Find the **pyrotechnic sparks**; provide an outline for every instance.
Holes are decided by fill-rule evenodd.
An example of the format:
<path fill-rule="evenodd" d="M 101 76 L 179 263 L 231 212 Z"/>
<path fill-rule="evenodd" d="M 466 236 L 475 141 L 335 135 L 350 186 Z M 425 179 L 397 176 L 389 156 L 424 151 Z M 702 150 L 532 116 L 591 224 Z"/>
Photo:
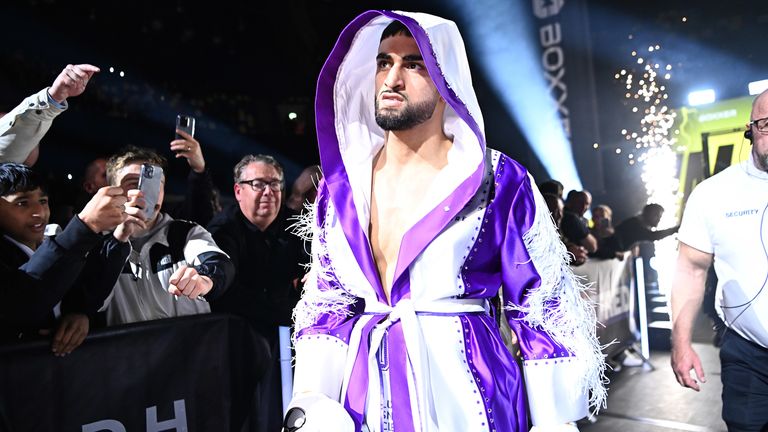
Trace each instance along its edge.
<path fill-rule="evenodd" d="M 665 211 L 659 226 L 665 227 L 676 225 L 679 203 L 679 185 L 677 161 L 677 136 L 679 131 L 673 129 L 676 113 L 666 105 L 668 98 L 666 82 L 672 79 L 672 65 L 662 61 L 661 45 L 656 44 L 648 45 L 645 59 L 638 50 L 631 51 L 630 64 L 615 75 L 616 80 L 625 87 L 624 103 L 632 112 L 626 116 L 631 120 L 627 126 L 620 130 L 620 134 L 631 147 L 627 152 L 616 151 L 617 156 L 626 153 L 626 160 L 629 165 L 639 165 L 642 170 L 641 179 L 644 183 L 647 195 L 647 203 L 657 203 L 664 207 Z M 659 263 L 668 261 L 674 263 L 675 241 L 670 237 L 656 246 L 656 256 L 665 260 L 655 260 L 654 266 L 659 274 L 659 287 L 663 290 L 667 287 L 668 277 L 672 272 Z"/>

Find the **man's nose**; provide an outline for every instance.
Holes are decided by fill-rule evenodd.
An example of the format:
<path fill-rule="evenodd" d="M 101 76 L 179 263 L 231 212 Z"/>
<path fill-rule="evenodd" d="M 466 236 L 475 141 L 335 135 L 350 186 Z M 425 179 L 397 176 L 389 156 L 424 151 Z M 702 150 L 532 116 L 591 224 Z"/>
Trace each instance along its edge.
<path fill-rule="evenodd" d="M 395 90 L 401 89 L 403 86 L 402 72 L 403 70 L 400 65 L 395 64 L 388 72 L 385 80 L 384 85 L 390 89 Z"/>
<path fill-rule="evenodd" d="M 32 216 L 35 217 L 42 217 L 44 208 L 43 204 L 39 203 L 32 203 Z"/>

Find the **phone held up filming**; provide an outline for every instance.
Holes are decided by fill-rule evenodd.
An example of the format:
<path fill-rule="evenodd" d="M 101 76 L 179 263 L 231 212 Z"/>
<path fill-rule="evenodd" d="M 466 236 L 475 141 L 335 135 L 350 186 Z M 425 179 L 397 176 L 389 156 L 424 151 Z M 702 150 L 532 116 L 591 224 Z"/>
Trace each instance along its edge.
<path fill-rule="evenodd" d="M 194 138 L 195 132 L 195 124 L 196 122 L 194 117 L 185 115 L 179 114 L 176 119 L 176 129 L 181 130 L 187 133 Z M 177 133 L 176 135 L 176 139 L 185 139 Z"/>
<path fill-rule="evenodd" d="M 138 189 L 143 193 L 145 202 L 144 212 L 147 220 L 150 220 L 154 217 L 159 198 L 160 192 L 162 185 L 163 169 L 158 166 L 144 163 L 141 167 Z"/>

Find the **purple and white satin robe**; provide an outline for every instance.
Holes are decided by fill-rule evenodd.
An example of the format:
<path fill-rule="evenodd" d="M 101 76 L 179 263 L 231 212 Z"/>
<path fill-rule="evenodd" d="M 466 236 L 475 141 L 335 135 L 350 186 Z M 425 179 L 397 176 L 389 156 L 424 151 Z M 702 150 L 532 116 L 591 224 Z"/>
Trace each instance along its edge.
<path fill-rule="evenodd" d="M 512 159 L 485 146 L 482 115 L 474 92 L 463 42 L 454 22 L 424 14 L 369 10 L 346 26 L 319 76 L 316 106 L 318 138 L 324 178 L 319 185 L 317 199 L 303 229 L 312 239 L 313 262 L 301 301 L 294 312 L 296 331 L 296 369 L 294 394 L 321 393 L 343 404 L 359 431 L 517 431 L 528 431 L 530 421 L 537 426 L 555 425 L 585 417 L 589 398 L 595 406 L 604 402 L 603 372 L 605 366 L 595 334 L 594 310 L 582 297 L 583 287 L 576 281 L 567 264 L 566 253 L 543 200 L 526 170 Z M 380 281 L 368 238 L 373 158 L 384 145 L 384 132 L 374 123 L 374 76 L 381 32 L 394 18 L 404 23 L 416 40 L 428 71 L 447 106 L 443 130 L 452 141 L 447 165 L 427 189 L 427 195 L 401 242 L 389 303 Z M 488 301 L 503 290 L 505 317 L 520 341 L 522 369 L 503 343 Z"/>

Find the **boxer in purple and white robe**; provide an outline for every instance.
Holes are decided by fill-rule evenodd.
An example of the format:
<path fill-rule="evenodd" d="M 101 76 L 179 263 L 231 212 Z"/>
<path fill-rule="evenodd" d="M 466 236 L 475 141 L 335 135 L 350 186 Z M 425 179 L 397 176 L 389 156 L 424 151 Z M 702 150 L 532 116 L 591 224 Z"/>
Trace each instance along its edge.
<path fill-rule="evenodd" d="M 301 228 L 312 240 L 313 261 L 302 299 L 294 312 L 296 328 L 296 369 L 293 406 L 306 411 L 302 430 L 337 431 L 346 424 L 349 430 L 378 432 L 393 431 L 501 431 L 556 430 L 587 415 L 589 407 L 605 403 L 604 362 L 595 334 L 596 324 L 593 308 L 583 299 L 583 289 L 568 268 L 565 248 L 560 241 L 544 201 L 526 169 L 505 155 L 486 147 L 482 115 L 475 95 L 463 42 L 454 22 L 421 13 L 370 11 L 359 16 L 344 29 L 319 76 L 316 104 L 318 140 L 324 177 L 315 203 Z M 446 163 L 423 190 L 423 197 L 412 211 L 393 266 L 383 274 L 374 236 L 374 222 L 389 223 L 375 213 L 377 161 L 393 130 L 383 130 L 374 118 L 379 106 L 378 75 L 383 68 L 423 68 L 440 99 L 442 136 L 448 143 Z M 383 30 L 394 21 L 402 23 L 418 48 L 410 60 L 379 52 Z M 502 313 L 519 340 L 520 358 L 515 358 L 503 344 L 494 314 Z M 504 310 L 493 310 L 489 302 L 502 290 Z M 415 96 L 406 89 L 392 107 Z M 320 400 L 322 408 L 313 410 L 309 405 Z"/>

